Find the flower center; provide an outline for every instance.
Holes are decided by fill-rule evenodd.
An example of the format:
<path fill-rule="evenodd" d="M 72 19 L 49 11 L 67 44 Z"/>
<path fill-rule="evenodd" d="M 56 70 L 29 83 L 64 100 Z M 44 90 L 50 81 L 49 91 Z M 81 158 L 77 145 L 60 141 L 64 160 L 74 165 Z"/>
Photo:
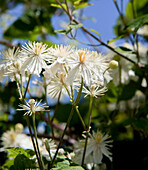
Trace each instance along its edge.
<path fill-rule="evenodd" d="M 35 52 L 38 56 L 41 52 L 42 46 L 42 43 L 36 43 L 35 48 Z"/>
<path fill-rule="evenodd" d="M 15 67 L 20 73 L 21 69 L 21 62 L 19 61 L 18 60 L 15 64 Z"/>
<path fill-rule="evenodd" d="M 35 107 L 34 103 L 35 105 L 35 100 L 34 99 L 30 99 L 28 103 L 30 104 L 30 108 L 32 113 L 35 114 Z"/>
<path fill-rule="evenodd" d="M 64 73 L 60 73 L 59 78 L 60 76 L 60 81 L 63 85 L 64 84 L 65 78 L 65 77 Z"/>
<path fill-rule="evenodd" d="M 95 136 L 95 140 L 99 143 L 100 141 L 101 143 L 102 137 L 101 133 L 97 133 L 96 138 Z"/>
<path fill-rule="evenodd" d="M 84 63 L 86 59 L 85 56 L 85 52 L 83 51 L 79 53 L 79 61 L 82 63 Z"/>
<path fill-rule="evenodd" d="M 15 141 L 16 135 L 15 133 L 11 133 L 10 136 L 10 138 L 12 142 Z"/>

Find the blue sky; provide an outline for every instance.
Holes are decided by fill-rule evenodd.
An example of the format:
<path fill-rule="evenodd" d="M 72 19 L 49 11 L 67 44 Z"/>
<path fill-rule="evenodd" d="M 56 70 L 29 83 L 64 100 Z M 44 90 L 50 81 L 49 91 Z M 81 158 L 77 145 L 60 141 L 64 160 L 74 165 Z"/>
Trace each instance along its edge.
<path fill-rule="evenodd" d="M 101 40 L 105 42 L 106 42 L 111 39 L 115 38 L 113 27 L 116 25 L 116 21 L 119 15 L 115 6 L 113 0 L 91 0 L 93 1 L 89 1 L 95 5 L 91 6 L 90 6 L 84 9 L 84 14 L 82 15 L 89 17 L 93 17 L 95 20 L 96 21 L 90 20 L 83 21 L 83 23 L 84 27 L 93 29 L 97 31 L 101 34 Z M 66 17 L 53 16 L 52 20 L 55 30 L 62 29 L 59 27 L 59 23 L 63 18 L 63 21 L 67 19 Z M 63 36 L 58 36 L 58 40 L 54 36 L 52 39 L 53 41 L 58 43 L 62 43 L 63 39 Z M 78 34 L 78 39 L 84 42 L 88 42 L 84 35 L 84 34 L 80 33 L 82 34 Z M 123 0 L 123 11 L 125 11 L 125 8 L 129 0 Z M 119 1 L 117 0 L 117 2 L 121 2 Z M 83 46 L 86 47 L 88 46 Z"/>
<path fill-rule="evenodd" d="M 92 0 L 89 2 L 95 4 L 84 9 L 83 15 L 87 17 L 91 17 L 95 19 L 95 21 L 89 19 L 84 21 L 84 27 L 93 29 L 97 31 L 101 34 L 101 40 L 105 42 L 110 39 L 115 38 L 113 27 L 115 26 L 117 18 L 118 18 L 118 13 L 115 7 L 113 0 Z M 8 14 L 13 14 L 14 17 L 9 20 L 8 21 L 8 25 L 14 21 L 17 16 L 22 14 L 23 10 L 23 6 L 21 5 L 19 5 L 10 11 L 8 11 Z M 52 18 L 52 23 L 54 27 L 55 30 L 61 29 L 60 25 L 59 23 L 63 21 L 68 21 L 68 17 L 63 16 L 63 17 L 55 15 Z M 61 43 L 65 44 L 66 43 L 64 37 L 60 35 L 58 35 L 58 37 L 49 36 L 49 39 L 54 43 L 61 44 Z M 89 43 L 89 42 L 86 38 L 82 32 L 79 32 L 77 38 L 77 39 L 87 43 Z M 125 11 L 125 8 L 129 0 L 123 0 L 123 4 L 124 10 L 122 11 Z M 0 27 L 0 39 L 2 39 L 2 27 Z M 88 46 L 80 44 L 81 47 L 83 47 L 87 48 Z M 117 0 L 118 4 L 120 1 Z M 2 15 L 0 18 L 1 19 Z"/>

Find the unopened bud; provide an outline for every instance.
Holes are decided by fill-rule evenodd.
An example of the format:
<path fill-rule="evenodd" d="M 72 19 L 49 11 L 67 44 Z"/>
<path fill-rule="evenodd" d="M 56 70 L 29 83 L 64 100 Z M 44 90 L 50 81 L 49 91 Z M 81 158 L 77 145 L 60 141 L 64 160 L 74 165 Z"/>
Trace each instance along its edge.
<path fill-rule="evenodd" d="M 17 133 L 21 133 L 22 132 L 24 127 L 23 126 L 21 123 L 17 123 L 15 126 L 15 130 Z"/>
<path fill-rule="evenodd" d="M 118 62 L 114 60 L 112 60 L 109 64 L 109 68 L 114 69 L 116 69 L 118 66 Z"/>

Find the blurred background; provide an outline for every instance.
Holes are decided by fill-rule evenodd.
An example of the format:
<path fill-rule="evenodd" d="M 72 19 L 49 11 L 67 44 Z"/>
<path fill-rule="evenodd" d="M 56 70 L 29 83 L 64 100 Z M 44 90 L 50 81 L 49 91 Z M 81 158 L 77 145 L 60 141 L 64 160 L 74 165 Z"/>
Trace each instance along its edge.
<path fill-rule="evenodd" d="M 148 0 L 92 0 L 88 1 L 84 0 L 80 1 L 88 5 L 76 6 L 73 14 L 82 23 L 84 27 L 89 29 L 104 42 L 116 49 L 134 61 L 139 63 L 140 68 L 117 55 L 113 52 L 105 47 L 101 46 L 98 42 L 78 28 L 72 29 L 72 36 L 69 32 L 69 19 L 61 8 L 57 8 L 55 0 L 0 0 L 0 51 L 10 47 L 23 45 L 29 41 L 42 41 L 50 46 L 57 44 L 72 45 L 79 48 L 88 48 L 92 50 L 96 50 L 119 62 L 119 68 L 111 73 L 113 78 L 108 85 L 108 92 L 102 97 L 95 100 L 93 109 L 91 126 L 95 129 L 99 129 L 110 134 L 113 140 L 113 161 L 111 164 L 106 158 L 104 161 L 107 165 L 108 169 L 115 170 L 135 169 L 148 170 L 148 88 L 148 22 Z M 19 97 L 15 82 L 10 81 L 9 77 L 1 78 L 0 89 L 0 135 L 12 127 L 17 123 L 22 123 L 24 126 L 24 132 L 28 133 L 25 119 L 16 109 L 19 103 Z M 71 107 L 68 97 L 63 97 L 60 102 L 55 119 L 56 125 L 62 128 L 68 117 Z M 70 134 L 69 138 L 78 139 L 82 135 L 83 128 L 76 113 L 70 123 Z M 50 128 L 39 116 L 37 121 L 38 133 L 42 135 L 50 135 Z M 38 100 L 45 97 L 43 92 L 40 87 L 32 85 L 30 91 L 31 95 Z M 87 98 L 80 101 L 80 112 L 86 122 L 87 116 L 89 102 Z M 50 106 L 50 114 L 52 115 L 57 101 L 49 98 L 48 103 Z M 0 151 L 0 166 L 6 161 L 6 154 Z M 69 6 L 73 8 L 74 0 L 68 1 Z M 131 22 L 141 18 L 132 27 Z M 62 132 L 56 127 L 56 132 L 58 135 Z M 142 17 L 146 17 L 145 21 Z M 135 33 L 135 28 L 137 28 Z"/>

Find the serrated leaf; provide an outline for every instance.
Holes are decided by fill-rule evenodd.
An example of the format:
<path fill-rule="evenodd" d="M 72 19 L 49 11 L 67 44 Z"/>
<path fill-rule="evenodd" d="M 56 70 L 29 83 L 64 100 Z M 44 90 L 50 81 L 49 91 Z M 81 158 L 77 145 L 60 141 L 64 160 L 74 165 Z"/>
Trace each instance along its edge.
<path fill-rule="evenodd" d="M 95 30 L 93 29 L 89 29 L 91 28 L 87 29 L 99 35 L 100 37 L 101 35 L 101 34 Z"/>

